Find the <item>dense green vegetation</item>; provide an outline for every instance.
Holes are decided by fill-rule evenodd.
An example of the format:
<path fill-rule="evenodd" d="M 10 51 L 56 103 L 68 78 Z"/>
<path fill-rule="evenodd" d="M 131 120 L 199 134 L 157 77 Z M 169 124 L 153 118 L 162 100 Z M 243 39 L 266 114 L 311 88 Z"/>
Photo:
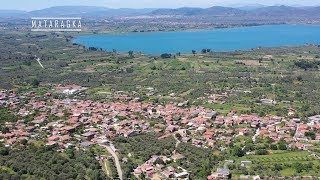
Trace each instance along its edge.
<path fill-rule="evenodd" d="M 5 122 L 15 122 L 20 119 L 19 118 L 19 117 L 13 114 L 9 108 L 0 107 L 0 124 L 4 123 Z"/>
<path fill-rule="evenodd" d="M 4 133 L 8 132 L 8 129 L 4 127 L 4 123 L 7 122 L 15 122 L 20 119 L 19 118 L 19 117 L 13 114 L 9 108 L 0 107 L 0 132 Z"/>
<path fill-rule="evenodd" d="M 159 134 L 151 133 L 139 135 L 127 138 L 121 137 L 114 139 L 115 144 L 118 149 L 122 157 L 127 157 L 129 158 L 127 163 L 123 164 L 124 172 L 124 177 L 125 179 L 131 176 L 130 172 L 132 172 L 133 168 L 143 163 L 147 160 L 151 158 L 152 155 L 170 155 L 175 148 L 175 141 L 173 137 L 171 137 L 164 139 L 158 139 Z M 130 157 L 127 155 L 130 154 Z"/>
<path fill-rule="evenodd" d="M 216 159 L 213 154 L 212 150 L 203 148 L 197 147 L 189 143 L 180 143 L 176 151 L 182 154 L 187 158 L 179 162 L 182 166 L 182 167 L 191 171 L 191 178 L 194 179 L 205 179 L 211 172 L 213 168 L 216 163 Z"/>
<path fill-rule="evenodd" d="M 320 61 L 310 61 L 303 60 L 295 62 L 295 64 L 296 66 L 305 70 L 312 69 L 318 69 L 319 64 L 320 66 Z"/>
<path fill-rule="evenodd" d="M 94 155 L 87 152 L 76 151 L 72 149 L 67 149 L 65 153 L 58 153 L 54 147 L 37 147 L 31 146 L 25 149 L 15 150 L 10 150 L 7 155 L 0 155 L 0 179 L 37 179 L 41 178 L 46 179 L 90 179 L 95 180 L 102 179 L 106 179 L 105 175 L 101 169 L 99 162 L 95 159 Z"/>

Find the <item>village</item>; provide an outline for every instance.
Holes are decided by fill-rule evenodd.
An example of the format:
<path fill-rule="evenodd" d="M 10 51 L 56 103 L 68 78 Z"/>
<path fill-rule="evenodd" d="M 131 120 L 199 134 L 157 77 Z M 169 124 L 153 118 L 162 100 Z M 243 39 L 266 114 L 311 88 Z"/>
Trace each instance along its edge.
<path fill-rule="evenodd" d="M 118 100 L 107 102 L 100 102 L 67 98 L 63 99 L 55 99 L 49 91 L 42 97 L 33 92 L 22 96 L 16 94 L 12 91 L 0 91 L 0 105 L 9 109 L 22 119 L 15 122 L 5 122 L 3 131 L 0 135 L 0 140 L 8 147 L 35 141 L 43 141 L 48 146 L 57 145 L 60 152 L 70 147 L 81 149 L 94 145 L 110 148 L 116 154 L 117 149 L 111 140 L 114 137 L 131 137 L 140 134 L 153 132 L 159 134 L 159 140 L 173 136 L 177 143 L 186 142 L 191 143 L 195 146 L 214 149 L 222 151 L 228 146 L 233 143 L 234 139 L 240 136 L 249 136 L 254 143 L 260 138 L 271 138 L 273 145 L 283 140 L 287 143 L 287 148 L 295 148 L 301 150 L 307 150 L 312 147 L 312 143 L 320 141 L 320 133 L 316 133 L 313 139 L 305 135 L 310 131 L 320 129 L 320 115 L 309 117 L 307 122 L 297 118 L 270 116 L 261 117 L 256 114 L 238 114 L 236 109 L 224 116 L 213 110 L 202 107 L 182 107 L 176 103 L 169 103 L 165 105 L 139 102 L 132 98 L 116 97 Z M 170 156 L 153 156 L 147 161 L 136 168 L 132 173 L 137 177 L 144 176 L 148 177 L 188 179 L 189 175 L 188 170 L 181 167 L 166 166 L 155 163 L 160 160 L 164 162 L 182 160 L 184 156 L 174 151 Z M 67 94 L 72 94 L 83 89 L 79 86 L 57 86 L 55 90 Z M 207 179 L 226 178 L 229 174 L 228 168 L 220 168 Z M 287 114 L 294 113 L 295 109 L 289 109 Z M 27 103 L 20 104 L 27 99 Z M 31 115 L 33 119 L 26 119 Z"/>

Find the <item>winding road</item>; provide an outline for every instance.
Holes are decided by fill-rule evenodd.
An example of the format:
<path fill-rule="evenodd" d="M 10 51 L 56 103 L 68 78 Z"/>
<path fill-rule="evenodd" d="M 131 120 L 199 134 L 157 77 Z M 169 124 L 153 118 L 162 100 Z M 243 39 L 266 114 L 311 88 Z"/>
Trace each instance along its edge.
<path fill-rule="evenodd" d="M 252 137 L 252 141 L 255 142 L 257 137 L 259 136 L 260 129 L 259 127 L 256 131 L 255 135 Z"/>
<path fill-rule="evenodd" d="M 121 168 L 119 159 L 117 155 L 110 146 L 104 145 L 99 144 L 101 145 L 99 146 L 105 147 L 107 150 L 113 157 L 117 171 L 118 175 L 120 180 L 123 180 L 123 173 Z"/>
<path fill-rule="evenodd" d="M 174 154 L 176 153 L 177 146 L 178 147 L 181 142 L 174 134 L 173 136 L 176 141 L 175 148 L 173 152 L 171 153 Z"/>

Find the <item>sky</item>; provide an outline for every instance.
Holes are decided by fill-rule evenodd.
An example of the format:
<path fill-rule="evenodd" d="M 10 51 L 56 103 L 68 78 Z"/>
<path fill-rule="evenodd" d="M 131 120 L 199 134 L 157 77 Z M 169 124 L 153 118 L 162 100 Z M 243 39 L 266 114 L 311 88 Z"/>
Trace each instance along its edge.
<path fill-rule="evenodd" d="M 309 6 L 313 6 L 320 5 L 320 0 L 0 0 L 0 9 L 15 10 L 23 10 L 28 11 L 46 8 L 54 6 L 64 6 L 68 5 L 79 6 L 102 6 L 112 8 L 167 8 L 190 7 L 209 7 L 218 5 L 223 6 L 236 6 L 252 4 L 275 5 L 292 5 Z"/>

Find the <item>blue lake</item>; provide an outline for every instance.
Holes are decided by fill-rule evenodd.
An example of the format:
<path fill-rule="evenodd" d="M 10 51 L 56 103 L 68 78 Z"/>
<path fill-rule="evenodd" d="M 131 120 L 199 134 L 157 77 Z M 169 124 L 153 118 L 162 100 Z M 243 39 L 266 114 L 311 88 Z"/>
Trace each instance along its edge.
<path fill-rule="evenodd" d="M 308 43 L 313 44 L 320 44 L 320 26 L 296 25 L 275 25 L 271 26 L 263 26 L 240 28 L 224 29 L 205 31 L 183 32 L 166 32 L 144 33 L 121 34 L 103 35 L 96 35 L 80 36 L 74 39 L 74 43 L 82 44 L 88 47 L 95 47 L 110 51 L 114 49 L 120 52 L 137 51 L 153 54 L 185 52 L 190 52 L 193 50 L 199 51 L 204 48 L 208 48 L 215 51 L 245 50 L 258 47 L 291 46 L 303 45 Z"/>

